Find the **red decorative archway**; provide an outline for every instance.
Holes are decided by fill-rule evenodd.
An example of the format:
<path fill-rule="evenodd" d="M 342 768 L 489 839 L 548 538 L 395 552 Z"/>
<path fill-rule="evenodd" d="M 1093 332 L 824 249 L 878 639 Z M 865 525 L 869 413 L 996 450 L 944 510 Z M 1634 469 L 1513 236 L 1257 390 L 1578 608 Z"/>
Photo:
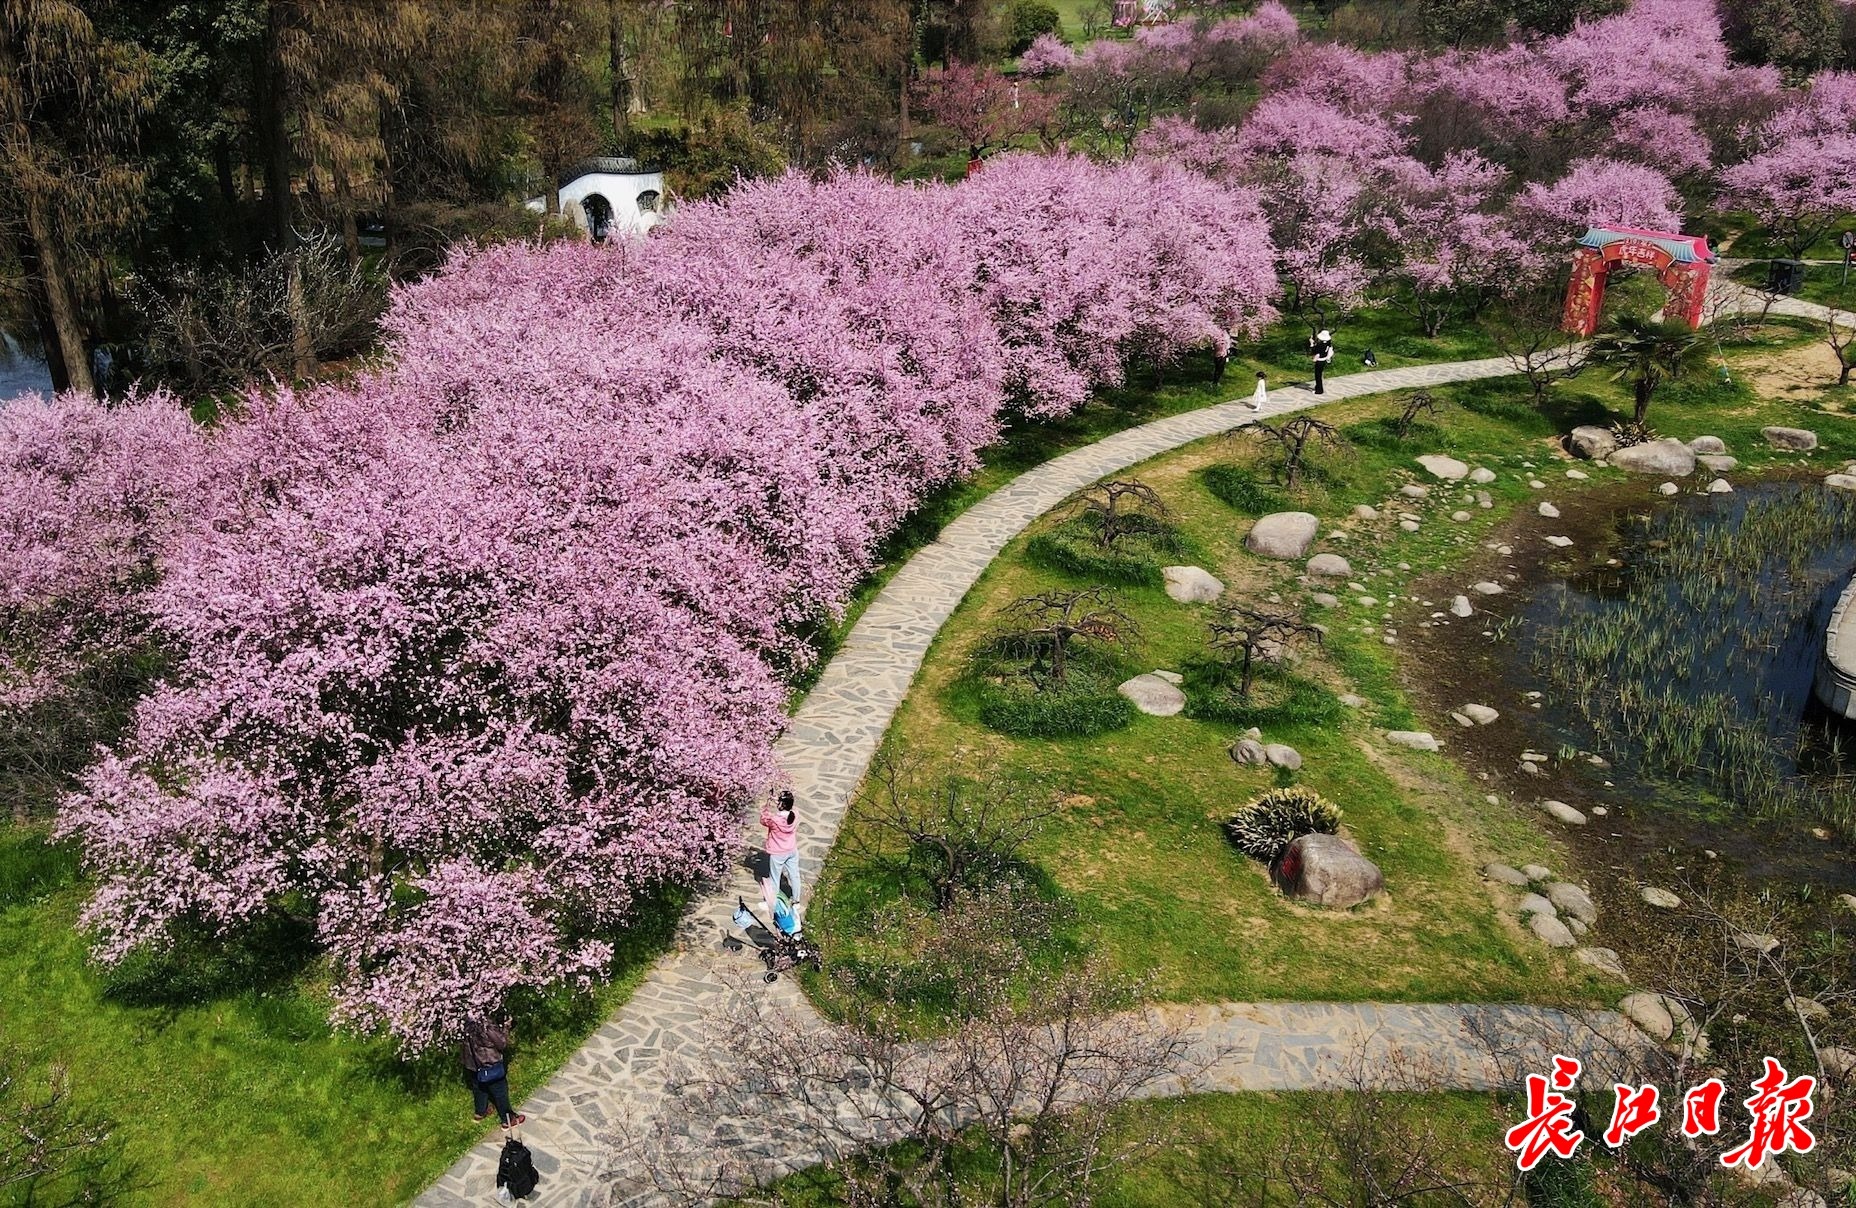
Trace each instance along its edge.
<path fill-rule="evenodd" d="M 1609 272 L 1614 265 L 1622 264 L 1653 269 L 1669 293 L 1663 313 L 1699 328 L 1714 257 L 1704 237 L 1617 227 L 1592 227 L 1580 240 L 1574 254 L 1571 278 L 1566 296 L 1563 325 L 1568 332 L 1585 337 L 1595 332 L 1604 299 Z"/>

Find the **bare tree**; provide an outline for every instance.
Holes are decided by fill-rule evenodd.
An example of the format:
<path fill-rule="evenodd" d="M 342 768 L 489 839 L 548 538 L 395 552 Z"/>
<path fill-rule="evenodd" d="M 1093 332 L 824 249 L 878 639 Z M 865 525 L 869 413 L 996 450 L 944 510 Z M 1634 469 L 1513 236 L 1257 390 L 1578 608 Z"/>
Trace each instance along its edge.
<path fill-rule="evenodd" d="M 1020 599 L 1004 611 L 1016 628 L 1010 638 L 1026 651 L 1032 663 L 1028 672 L 1035 682 L 1042 668 L 1046 670 L 1051 684 L 1065 684 L 1072 642 L 1082 638 L 1106 644 L 1125 646 L 1139 632 L 1132 618 L 1113 603 L 1105 588 L 1094 587 L 1080 590 L 1055 590 Z"/>
<path fill-rule="evenodd" d="M 1236 429 L 1235 434 L 1242 438 L 1272 442 L 1282 450 L 1282 458 L 1277 467 L 1278 480 L 1284 487 L 1295 487 L 1305 465 L 1310 444 L 1338 450 L 1346 447 L 1346 442 L 1333 426 L 1307 415 L 1299 415 L 1280 424 L 1257 422 Z"/>
<path fill-rule="evenodd" d="M 1212 647 L 1220 654 L 1227 678 L 1234 672 L 1238 679 L 1238 696 L 1248 699 L 1254 681 L 1255 665 L 1258 658 L 1273 662 L 1295 644 L 1311 640 L 1319 646 L 1326 637 L 1322 629 L 1283 609 L 1238 605 L 1227 608 L 1221 618 L 1211 623 Z"/>
<path fill-rule="evenodd" d="M 68 1072 L 57 1066 L 37 1085 L 24 1076 L 24 1058 L 10 1050 L 0 1050 L 0 1193 L 11 1203 L 106 1204 L 116 1202 L 135 1187 L 129 1168 L 123 1165 L 113 1138 L 114 1124 L 81 1108 L 72 1099 Z"/>
<path fill-rule="evenodd" d="M 1572 339 L 1564 329 L 1563 303 L 1557 285 L 1529 289 L 1517 296 L 1485 323 L 1485 329 L 1501 353 L 1529 383 L 1535 407 L 1541 406 L 1554 383 L 1576 377 L 1585 365 L 1585 343 Z"/>
<path fill-rule="evenodd" d="M 1138 1099 L 1188 1086 L 1210 1058 L 1195 1057 L 1181 1028 L 1153 1013 L 1126 1011 L 1140 987 L 1091 967 L 1031 973 L 1033 984 L 1023 995 L 996 994 L 991 971 L 975 967 L 965 1004 L 936 1041 L 916 1041 L 902 1021 L 914 1013 L 912 1006 L 884 996 L 854 995 L 843 1026 L 826 1024 L 800 1006 L 780 1006 L 772 995 L 738 992 L 712 1021 L 714 1043 L 694 1046 L 695 1058 L 670 1084 L 656 1124 L 623 1149 L 672 1203 L 693 1204 L 749 1195 L 779 1175 L 803 1165 L 823 1165 L 837 1178 L 837 1201 L 852 1205 L 908 1204 L 944 1208 L 980 1202 L 1011 1208 L 1090 1204 L 1106 1174 L 1163 1146 L 1171 1135 L 1163 1118 L 1131 1123 L 1118 1110 Z"/>
<path fill-rule="evenodd" d="M 1081 514 L 1095 518 L 1095 541 L 1104 550 L 1116 549 L 1127 536 L 1152 528 L 1153 523 L 1168 514 L 1164 502 L 1152 488 L 1136 480 L 1109 480 L 1086 489 L 1078 498 L 1076 507 Z"/>
<path fill-rule="evenodd" d="M 1437 415 L 1439 403 L 1429 391 L 1419 390 L 1408 396 L 1404 401 L 1394 427 L 1395 436 L 1401 441 L 1407 438 L 1411 428 L 1420 414 Z"/>
<path fill-rule="evenodd" d="M 948 909 L 960 891 L 980 888 L 1003 879 L 1058 806 L 1047 796 L 1041 801 L 1025 784 L 994 778 L 979 783 L 951 774 L 930 777 L 919 764 L 886 747 L 873 762 L 858 801 L 857 815 L 863 822 L 849 841 L 867 858 L 889 866 L 902 878 L 920 877 L 929 887 L 937 911 Z"/>
<path fill-rule="evenodd" d="M 1856 370 L 1856 324 L 1847 313 L 1834 310 L 1823 319 L 1823 329 L 1826 342 L 1837 358 L 1840 371 L 1837 384 L 1844 387 L 1850 384 L 1852 372 Z"/>

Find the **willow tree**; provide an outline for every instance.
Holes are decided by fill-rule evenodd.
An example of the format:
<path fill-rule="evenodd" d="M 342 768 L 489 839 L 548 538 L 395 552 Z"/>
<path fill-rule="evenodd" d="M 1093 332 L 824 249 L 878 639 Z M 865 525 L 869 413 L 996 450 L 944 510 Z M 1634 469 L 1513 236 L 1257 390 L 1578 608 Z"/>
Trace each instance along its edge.
<path fill-rule="evenodd" d="M 84 269 L 98 258 L 99 242 L 134 220 L 140 209 L 145 178 L 132 159 L 136 129 L 153 100 L 153 87 L 142 53 L 132 45 L 102 36 L 81 6 L 68 0 L 8 0 L 0 6 L 0 235 L 12 241 L 47 348 L 47 358 L 56 386 L 95 393 L 86 346 L 88 331 L 79 283 Z"/>

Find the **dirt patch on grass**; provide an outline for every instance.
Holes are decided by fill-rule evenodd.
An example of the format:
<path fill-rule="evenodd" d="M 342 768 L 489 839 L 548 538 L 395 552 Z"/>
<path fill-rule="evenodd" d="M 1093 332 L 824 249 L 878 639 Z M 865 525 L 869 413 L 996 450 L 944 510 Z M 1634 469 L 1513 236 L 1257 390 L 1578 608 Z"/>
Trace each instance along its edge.
<path fill-rule="evenodd" d="M 1741 373 L 1760 397 L 1815 401 L 1820 393 L 1837 382 L 1840 368 L 1836 355 L 1825 342 L 1816 341 L 1799 346 L 1770 352 L 1742 365 Z"/>

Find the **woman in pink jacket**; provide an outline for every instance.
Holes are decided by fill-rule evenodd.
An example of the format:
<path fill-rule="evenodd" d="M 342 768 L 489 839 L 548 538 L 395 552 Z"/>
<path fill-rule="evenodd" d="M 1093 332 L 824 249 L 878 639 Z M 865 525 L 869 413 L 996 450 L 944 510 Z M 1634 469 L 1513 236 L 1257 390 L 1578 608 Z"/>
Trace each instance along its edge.
<path fill-rule="evenodd" d="M 765 850 L 768 857 L 768 876 L 762 883 L 763 894 L 769 913 L 773 911 L 783 873 L 791 886 L 790 901 L 798 912 L 802 891 L 802 884 L 798 861 L 796 834 L 796 815 L 794 795 L 790 790 L 781 790 L 777 802 L 763 805 L 758 821 L 766 828 Z"/>

